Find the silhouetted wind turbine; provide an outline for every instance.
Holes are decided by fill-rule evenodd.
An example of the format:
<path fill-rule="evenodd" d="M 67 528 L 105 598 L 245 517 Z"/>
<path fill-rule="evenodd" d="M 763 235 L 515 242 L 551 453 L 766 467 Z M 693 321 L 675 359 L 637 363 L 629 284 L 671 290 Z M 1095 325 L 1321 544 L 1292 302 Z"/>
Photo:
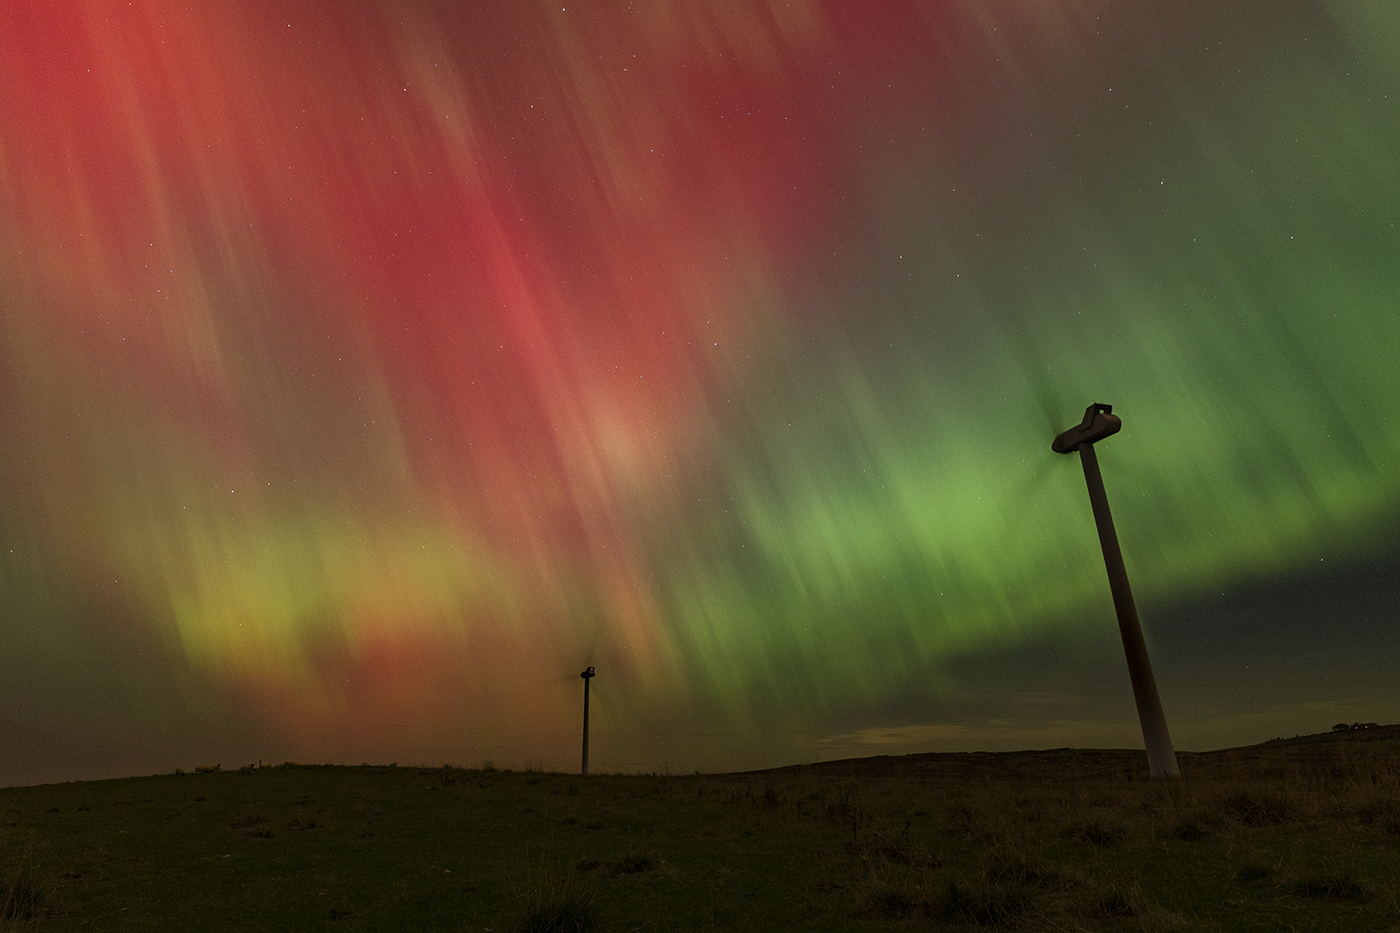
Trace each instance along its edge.
<path fill-rule="evenodd" d="M 1083 423 L 1058 435 L 1052 443 L 1053 452 L 1066 454 L 1079 450 L 1103 553 L 1148 757 L 1149 770 L 1153 777 L 1179 777 L 1179 771 L 1112 519 L 1093 444 L 1121 430 L 1121 419 L 1111 414 L 1112 405 L 1094 403 L 1086 409 Z"/>
<path fill-rule="evenodd" d="M 584 696 L 582 753 L 582 775 L 586 776 L 588 772 L 589 726 L 589 689 L 591 678 L 595 676 L 595 670 L 594 666 L 589 666 L 580 675 L 584 680 L 585 687 Z"/>

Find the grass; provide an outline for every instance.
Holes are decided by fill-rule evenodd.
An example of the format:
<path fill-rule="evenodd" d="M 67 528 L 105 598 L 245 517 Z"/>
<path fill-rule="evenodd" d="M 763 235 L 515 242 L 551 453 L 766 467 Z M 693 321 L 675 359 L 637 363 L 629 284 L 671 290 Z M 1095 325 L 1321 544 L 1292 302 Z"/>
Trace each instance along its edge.
<path fill-rule="evenodd" d="M 48 914 L 50 899 L 57 886 L 55 879 L 40 872 L 33 862 L 30 849 L 26 847 L 21 853 L 13 857 L 0 880 L 0 925 L 12 925 L 19 922 L 41 919 Z"/>
<path fill-rule="evenodd" d="M 1126 931 L 1400 930 L 1400 741 L 1368 740 L 1289 744 L 1181 757 L 1183 781 L 1146 781 L 1143 753 L 1079 751 L 903 756 L 722 776 L 579 776 L 489 769 L 287 766 L 0 790 L 0 928 L 8 930 L 486 930 L 499 931 L 1044 929 Z"/>
<path fill-rule="evenodd" d="M 523 896 L 519 920 L 515 927 L 516 933 L 591 933 L 601 929 L 592 886 L 573 873 L 567 873 L 562 878 L 546 877 L 535 883 Z"/>

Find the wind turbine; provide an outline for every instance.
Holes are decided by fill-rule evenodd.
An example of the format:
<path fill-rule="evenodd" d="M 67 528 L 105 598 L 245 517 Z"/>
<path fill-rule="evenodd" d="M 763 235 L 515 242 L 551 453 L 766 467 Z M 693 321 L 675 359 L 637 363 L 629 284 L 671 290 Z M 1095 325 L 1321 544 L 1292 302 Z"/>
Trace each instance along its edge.
<path fill-rule="evenodd" d="M 589 689 L 591 678 L 595 676 L 595 669 L 592 665 L 581 673 L 585 685 L 584 694 L 582 752 L 582 775 L 586 776 L 588 772 L 589 726 Z"/>
<path fill-rule="evenodd" d="M 1150 773 L 1154 777 L 1179 777 L 1179 770 L 1155 681 L 1093 446 L 1098 441 L 1121 430 L 1121 419 L 1111 414 L 1112 405 L 1094 403 L 1087 408 L 1082 423 L 1058 435 L 1052 443 L 1052 451 L 1063 454 L 1079 451 L 1104 558 L 1147 752 Z"/>

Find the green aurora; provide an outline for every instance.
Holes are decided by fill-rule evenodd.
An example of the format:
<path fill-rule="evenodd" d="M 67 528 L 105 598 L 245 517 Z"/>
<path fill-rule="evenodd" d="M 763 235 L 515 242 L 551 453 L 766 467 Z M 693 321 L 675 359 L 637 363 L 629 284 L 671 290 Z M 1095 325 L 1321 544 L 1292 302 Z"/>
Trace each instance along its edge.
<path fill-rule="evenodd" d="M 1125 427 L 1098 451 L 1177 747 L 1194 750 L 1328 728 L 1335 719 L 1398 720 L 1400 526 L 1400 16 L 1381 2 L 1174 4 L 1147 13 L 1067 0 L 1038 13 L 956 0 L 889 14 L 854 36 L 842 4 L 809 5 L 830 28 L 763 100 L 801 118 L 810 170 L 783 175 L 797 191 L 769 196 L 717 169 L 696 184 L 759 230 L 715 244 L 686 232 L 699 255 L 634 260 L 700 269 L 680 351 L 692 372 L 658 393 L 656 428 L 627 423 L 627 445 L 683 452 L 618 466 L 603 440 L 586 470 L 527 458 L 452 488 L 472 505 L 443 520 L 423 479 L 383 481 L 416 462 L 415 413 L 404 407 L 392 429 L 366 428 L 365 501 L 308 495 L 243 525 L 211 505 L 183 445 L 92 481 L 42 473 L 23 446 L 7 450 L 0 722 L 18 750 L 0 780 L 87 776 L 178 764 L 193 755 L 346 760 L 368 757 L 573 766 L 579 666 L 595 663 L 593 768 L 713 770 L 883 752 L 1140 742 L 1078 458 L 1053 455 L 1049 442 L 1092 402 L 1111 402 Z M 48 431 L 88 431 L 85 449 L 136 449 L 143 422 L 121 404 L 64 428 L 90 396 L 44 316 L 55 307 L 15 225 L 1 222 L 8 394 L 23 444 Z M 360 672 L 365 641 L 338 613 L 392 615 L 410 604 L 421 615 L 393 624 L 464 667 L 392 703 L 389 730 L 284 728 L 335 691 L 341 662 Z M 549 502 L 574 496 L 575 518 L 559 526 L 521 522 L 502 546 L 485 501 Z M 291 451 L 303 425 L 339 452 L 362 449 L 305 403 L 259 408 Z M 382 386 L 364 410 L 389 411 L 409 396 L 386 351 L 369 350 L 348 383 Z M 65 543 L 54 501 L 94 514 L 94 545 Z M 172 533 L 167 493 L 216 517 Z M 23 186 L 0 124 L 0 193 Z M 311 693 L 258 685 L 263 658 L 286 682 L 316 683 Z M 263 612 L 271 619 L 253 648 L 234 620 Z M 559 402 L 555 433 L 587 405 Z M 301 354 L 309 329 L 267 353 Z M 374 582 L 380 557 L 395 568 L 393 589 Z M 925 31 L 901 40 L 906 13 Z M 606 493 L 577 491 L 596 472 Z"/>

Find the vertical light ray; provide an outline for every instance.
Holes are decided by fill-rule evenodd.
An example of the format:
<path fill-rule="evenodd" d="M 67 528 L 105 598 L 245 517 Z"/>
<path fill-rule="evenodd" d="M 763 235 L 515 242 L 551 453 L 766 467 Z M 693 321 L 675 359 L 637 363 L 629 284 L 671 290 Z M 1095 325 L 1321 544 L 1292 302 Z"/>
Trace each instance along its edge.
<path fill-rule="evenodd" d="M 440 0 L 214 4 L 9 1 L 0 12 L 0 397 L 9 447 L 0 460 L 0 579 L 8 580 L 0 644 L 38 652 L 49 624 L 59 653 L 118 639 L 160 654 L 152 669 L 206 681 L 310 749 L 549 747 L 572 712 L 579 664 L 596 664 L 599 735 L 731 730 L 788 735 L 879 715 L 935 716 L 972 689 L 955 664 L 978 653 L 1009 657 L 1037 639 L 1091 640 L 1103 599 L 1098 572 L 1069 556 L 1094 546 L 1074 471 L 1055 462 L 1047 442 L 1092 399 L 1113 402 L 1128 428 L 1103 457 L 1134 580 L 1170 608 L 1335 559 L 1385 560 L 1400 520 L 1398 143 L 1396 41 L 1381 3 L 1175 0 L 1147 11 L 1095 0 L 836 3 L 756 0 L 464 4 Z"/>

